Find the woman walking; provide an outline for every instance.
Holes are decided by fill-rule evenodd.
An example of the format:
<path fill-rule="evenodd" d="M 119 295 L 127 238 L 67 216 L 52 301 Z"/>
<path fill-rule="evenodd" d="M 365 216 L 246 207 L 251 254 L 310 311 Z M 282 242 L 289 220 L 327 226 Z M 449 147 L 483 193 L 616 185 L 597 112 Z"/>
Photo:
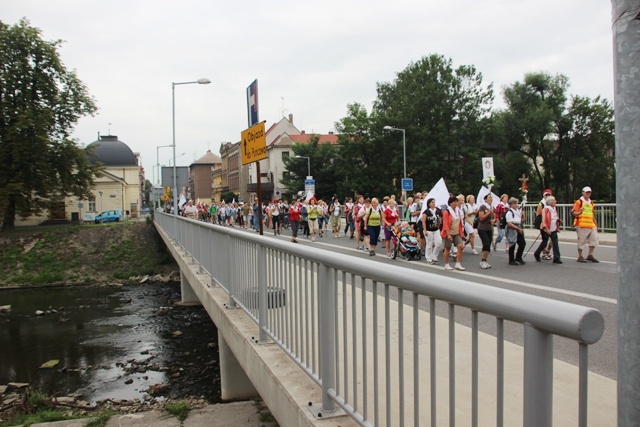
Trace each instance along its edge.
<path fill-rule="evenodd" d="M 369 256 L 376 256 L 376 246 L 380 235 L 383 213 L 378 200 L 376 197 L 371 199 L 371 207 L 365 210 L 364 227 L 369 236 Z"/>
<path fill-rule="evenodd" d="M 481 269 L 487 269 L 492 267 L 488 262 L 488 259 L 491 247 L 493 236 L 494 209 L 492 206 L 492 198 L 491 194 L 484 195 L 484 201 L 478 209 L 478 233 L 482 243 L 482 250 L 481 254 L 482 258 L 480 263 Z"/>
<path fill-rule="evenodd" d="M 442 221 L 442 213 L 440 209 L 436 207 L 436 203 L 434 198 L 429 198 L 427 201 L 427 208 L 421 218 L 425 235 L 426 244 L 425 251 L 425 259 L 428 264 L 439 264 L 438 259 L 438 255 L 443 243 L 439 228 Z"/>
<path fill-rule="evenodd" d="M 460 217 L 460 213 L 457 211 L 458 205 L 458 198 L 451 196 L 448 201 L 448 206 L 443 215 L 443 225 L 441 235 L 445 244 L 444 256 L 445 270 L 454 270 L 449 264 L 449 256 L 452 246 L 457 247 L 455 269 L 463 271 L 466 270 L 461 264 L 463 253 L 464 242 L 462 238 L 464 231 L 463 223 L 464 219 Z"/>
<path fill-rule="evenodd" d="M 298 228 L 300 221 L 301 207 L 299 199 L 290 204 L 289 211 L 289 222 L 291 229 L 291 236 L 292 234 L 291 242 L 298 243 L 297 237 L 298 233 Z"/>
<path fill-rule="evenodd" d="M 509 245 L 509 265 L 524 265 L 525 263 L 522 257 L 526 244 L 524 236 L 524 231 L 522 227 L 523 218 L 521 209 L 518 208 L 518 199 L 513 197 L 508 200 L 509 208 L 505 214 L 507 223 L 506 232 L 506 238 Z M 515 252 L 517 244 L 517 253 Z"/>

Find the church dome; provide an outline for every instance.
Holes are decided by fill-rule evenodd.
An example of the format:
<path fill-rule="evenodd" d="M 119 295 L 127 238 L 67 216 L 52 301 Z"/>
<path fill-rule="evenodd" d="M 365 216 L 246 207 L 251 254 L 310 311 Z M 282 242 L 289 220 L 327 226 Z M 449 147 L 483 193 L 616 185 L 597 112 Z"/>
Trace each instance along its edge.
<path fill-rule="evenodd" d="M 102 163 L 106 166 L 138 166 L 136 157 L 131 149 L 126 144 L 121 141 L 119 141 L 115 135 L 101 135 L 98 140 L 93 142 L 86 147 L 92 149 L 92 153 L 88 156 L 91 162 L 98 162 Z"/>

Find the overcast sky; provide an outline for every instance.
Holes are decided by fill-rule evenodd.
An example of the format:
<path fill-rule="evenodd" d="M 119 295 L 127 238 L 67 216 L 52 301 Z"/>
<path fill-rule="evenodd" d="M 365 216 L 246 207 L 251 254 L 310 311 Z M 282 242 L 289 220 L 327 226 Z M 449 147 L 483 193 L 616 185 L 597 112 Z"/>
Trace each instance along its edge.
<path fill-rule="evenodd" d="M 259 117 L 269 125 L 292 113 L 297 129 L 324 134 L 334 129 L 334 123 L 346 115 L 346 104 L 359 102 L 370 111 L 378 82 L 390 82 L 409 64 L 435 52 L 453 60 L 454 66 L 474 65 L 487 82 L 494 82 L 497 109 L 503 106 L 501 88 L 523 79 L 525 73 L 540 71 L 569 76 L 569 94 L 613 99 L 611 3 L 601 0 L 328 0 L 311 2 L 302 0 L 225 1 L 127 0 L 96 1 L 78 0 L 0 0 L 0 20 L 13 26 L 23 16 L 42 31 L 44 40 L 64 39 L 61 56 L 68 69 L 75 69 L 100 107 L 96 116 L 81 119 L 73 136 L 85 145 L 110 132 L 141 155 L 147 178 L 152 180 L 158 146 L 172 144 L 171 83 L 208 78 L 213 84 L 176 86 L 176 140 L 178 165 L 187 165 L 210 150 L 218 155 L 221 141 L 237 142 L 247 125 L 245 88 L 255 79 L 259 81 Z M 158 163 L 168 165 L 172 155 L 172 148 L 161 148 Z"/>

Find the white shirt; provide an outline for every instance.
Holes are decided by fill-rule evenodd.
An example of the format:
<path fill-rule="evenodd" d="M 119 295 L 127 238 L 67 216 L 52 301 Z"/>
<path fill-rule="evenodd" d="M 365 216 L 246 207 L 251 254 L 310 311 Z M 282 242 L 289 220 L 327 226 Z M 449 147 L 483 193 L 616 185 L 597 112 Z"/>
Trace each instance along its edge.
<path fill-rule="evenodd" d="M 507 223 L 513 223 L 517 225 L 520 225 L 522 221 L 521 214 L 521 210 L 519 209 L 508 208 L 506 213 L 504 214 L 506 215 L 510 215 L 506 217 Z"/>

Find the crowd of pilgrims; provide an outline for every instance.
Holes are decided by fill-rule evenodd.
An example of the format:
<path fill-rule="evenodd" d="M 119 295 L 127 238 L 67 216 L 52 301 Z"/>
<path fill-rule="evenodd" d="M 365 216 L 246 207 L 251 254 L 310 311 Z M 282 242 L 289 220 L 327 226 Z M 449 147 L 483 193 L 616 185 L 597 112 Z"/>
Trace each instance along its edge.
<path fill-rule="evenodd" d="M 285 200 L 276 200 L 261 204 L 263 227 L 272 230 L 275 236 L 281 234 L 283 229 L 291 230 L 291 242 L 298 243 L 298 234 L 314 243 L 319 238 L 331 235 L 335 238 L 345 237 L 355 240 L 355 249 L 367 251 L 370 256 L 375 256 L 379 245 L 384 247 L 387 257 L 393 257 L 394 246 L 392 242 L 394 236 L 406 235 L 415 240 L 421 255 L 428 264 L 440 264 L 438 255 L 442 254 L 444 270 L 467 270 L 461 265 L 465 247 L 469 246 L 471 254 L 480 255 L 480 268 L 491 268 L 488 259 L 491 250 L 495 251 L 502 240 L 509 255 L 509 265 L 524 265 L 523 254 L 525 244 L 523 227 L 524 213 L 516 198 L 503 194 L 498 203 L 494 204 L 490 193 L 478 204 L 473 195 L 449 195 L 448 205 L 436 206 L 436 201 L 425 192 L 408 197 L 404 194 L 398 202 L 393 195 L 380 199 L 360 197 L 348 198 L 342 205 L 337 197 L 329 203 L 315 197 L 294 199 L 290 204 Z M 258 203 L 226 202 L 206 204 L 190 200 L 179 208 L 182 216 L 224 226 L 237 227 L 259 231 Z M 549 189 L 545 190 L 544 205 L 555 209 L 555 202 Z M 544 259 L 551 259 L 549 246 L 538 252 Z M 475 247 L 476 236 L 483 242 L 480 254 Z M 553 199 L 553 206 L 545 201 L 549 196 Z M 454 267 L 450 265 L 449 258 L 454 258 Z M 501 221 L 505 214 L 507 221 Z"/>

